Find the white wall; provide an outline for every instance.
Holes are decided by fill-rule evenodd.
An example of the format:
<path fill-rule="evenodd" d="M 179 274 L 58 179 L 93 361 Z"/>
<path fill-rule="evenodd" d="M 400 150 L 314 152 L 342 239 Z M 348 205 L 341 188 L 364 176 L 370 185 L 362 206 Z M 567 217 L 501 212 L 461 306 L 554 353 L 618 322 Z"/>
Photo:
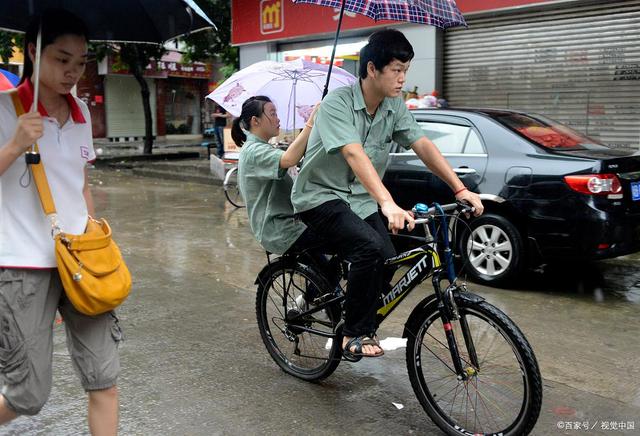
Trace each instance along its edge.
<path fill-rule="evenodd" d="M 441 31 L 432 26 L 418 25 L 408 25 L 399 28 L 405 35 L 413 47 L 415 55 L 408 74 L 406 88 L 408 90 L 413 90 L 414 86 L 418 86 L 418 94 L 430 94 L 435 88 L 442 96 L 442 72 L 443 56 L 442 43 L 443 35 Z"/>
<path fill-rule="evenodd" d="M 415 55 L 410 68 L 405 89 L 411 91 L 416 85 L 420 94 L 430 94 L 435 88 L 442 96 L 443 32 L 431 26 L 419 25 L 400 25 L 398 29 L 403 32 L 412 45 Z M 256 62 L 267 60 L 276 60 L 276 44 L 272 42 L 254 44 L 240 46 L 240 68 L 244 68 Z M 318 41 L 298 41 L 287 44 L 287 49 L 302 48 L 309 46 L 318 46 L 323 44 Z M 372 28 L 367 34 L 359 37 L 345 35 L 341 42 L 361 41 L 376 30 Z"/>
<path fill-rule="evenodd" d="M 253 44 L 241 46 L 239 51 L 240 65 L 240 69 L 245 68 L 257 62 L 272 59 L 275 55 L 275 44 L 266 42 L 264 43 Z"/>

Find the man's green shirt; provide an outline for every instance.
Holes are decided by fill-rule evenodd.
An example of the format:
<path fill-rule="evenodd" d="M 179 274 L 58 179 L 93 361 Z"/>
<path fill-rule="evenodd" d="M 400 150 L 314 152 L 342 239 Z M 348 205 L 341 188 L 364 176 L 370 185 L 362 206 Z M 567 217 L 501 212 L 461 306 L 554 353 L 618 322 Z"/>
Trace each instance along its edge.
<path fill-rule="evenodd" d="M 373 117 L 367 113 L 360 83 L 351 86 L 339 88 L 328 94 L 319 108 L 309 140 L 302 168 L 294 184 L 291 198 L 296 213 L 307 211 L 328 201 L 339 199 L 346 201 L 354 212 L 363 219 L 376 212 L 378 206 L 357 178 L 342 155 L 340 149 L 347 144 L 356 143 L 362 144 L 365 152 L 371 161 L 381 179 L 386 169 L 392 141 L 407 149 L 425 134 L 406 107 L 401 97 L 386 98 L 382 101 Z"/>

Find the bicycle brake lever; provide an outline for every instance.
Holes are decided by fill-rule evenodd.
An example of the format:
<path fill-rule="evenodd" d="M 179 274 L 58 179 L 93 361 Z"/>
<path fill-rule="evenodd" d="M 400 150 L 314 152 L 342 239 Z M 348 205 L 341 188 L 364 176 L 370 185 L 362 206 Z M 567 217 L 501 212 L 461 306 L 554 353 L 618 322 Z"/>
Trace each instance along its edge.
<path fill-rule="evenodd" d="M 471 206 L 472 205 L 465 200 L 460 200 L 455 202 L 458 204 L 459 209 L 458 210 L 459 213 L 463 213 L 468 215 L 470 213 L 474 213 L 475 211 L 475 207 Z"/>

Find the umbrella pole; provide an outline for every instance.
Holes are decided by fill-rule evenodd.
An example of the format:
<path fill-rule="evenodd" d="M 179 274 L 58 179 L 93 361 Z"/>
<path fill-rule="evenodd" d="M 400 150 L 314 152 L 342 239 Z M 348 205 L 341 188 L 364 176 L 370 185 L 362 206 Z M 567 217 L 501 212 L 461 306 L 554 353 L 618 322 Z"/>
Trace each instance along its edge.
<path fill-rule="evenodd" d="M 40 25 L 37 36 L 36 43 L 36 50 L 34 64 L 34 71 L 35 75 L 34 79 L 35 83 L 33 84 L 34 88 L 34 96 L 30 112 L 36 112 L 38 108 L 39 80 L 40 66 L 41 60 L 42 30 Z M 33 144 L 30 150 L 25 155 L 26 162 L 28 165 L 40 163 L 40 154 L 35 151 L 35 144 Z M 24 55 L 28 56 L 28 52 Z"/>
<path fill-rule="evenodd" d="M 293 128 L 294 136 L 296 135 L 295 130 L 296 132 L 296 96 L 297 78 L 295 78 L 293 82 Z"/>
<path fill-rule="evenodd" d="M 326 83 L 323 91 L 322 100 L 327 95 L 333 66 L 339 36 L 343 19 L 346 2 L 346 0 L 342 0 L 340 13 L 338 23 L 337 30 L 335 36 L 329 68 L 327 75 Z"/>
<path fill-rule="evenodd" d="M 34 69 L 35 77 L 33 85 L 34 89 L 34 96 L 32 105 L 31 112 L 36 112 L 38 109 L 39 82 L 40 68 L 41 58 L 42 30 L 40 25 L 36 41 L 36 49 L 34 65 Z"/>

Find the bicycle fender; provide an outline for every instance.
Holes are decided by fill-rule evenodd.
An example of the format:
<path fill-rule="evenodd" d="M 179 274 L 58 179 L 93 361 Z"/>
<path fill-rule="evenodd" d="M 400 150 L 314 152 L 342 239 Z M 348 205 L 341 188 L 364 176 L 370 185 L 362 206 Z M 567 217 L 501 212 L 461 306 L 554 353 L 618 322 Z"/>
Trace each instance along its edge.
<path fill-rule="evenodd" d="M 258 285 L 265 282 L 265 280 L 270 276 L 270 271 L 274 268 L 282 268 L 282 264 L 283 260 L 282 258 L 275 258 L 271 263 L 267 263 L 258 274 L 254 282 L 254 284 Z"/>
<path fill-rule="evenodd" d="M 412 331 L 415 323 L 420 321 L 426 314 L 432 310 L 429 306 L 436 304 L 436 297 L 434 293 L 421 301 L 415 306 L 406 322 L 402 337 L 407 338 L 411 335 L 415 335 Z M 469 292 L 461 292 L 458 290 L 454 290 L 454 296 L 456 300 L 462 300 L 469 305 L 477 304 L 486 300 L 484 298 L 476 294 Z"/>
<path fill-rule="evenodd" d="M 467 292 L 461 292 L 457 290 L 454 291 L 454 297 L 457 299 L 455 300 L 459 299 L 463 300 L 468 303 L 472 304 L 476 304 L 484 301 L 486 300 L 482 297 L 478 295 L 471 292 L 465 291 Z"/>
<path fill-rule="evenodd" d="M 297 264 L 290 258 L 284 257 L 278 257 L 270 263 L 266 264 L 258 274 L 254 282 L 255 285 L 259 285 L 267 280 L 271 274 L 271 271 L 275 269 L 281 269 L 284 267 L 292 267 Z M 308 269 L 309 267 L 302 263 L 298 262 L 297 265 L 302 268 Z"/>
<path fill-rule="evenodd" d="M 413 328 L 412 328 L 414 324 L 423 318 L 424 314 L 429 311 L 429 306 L 436 303 L 436 297 L 434 293 L 422 300 L 415 306 L 410 315 L 405 323 L 405 327 L 403 333 L 402 338 L 408 338 L 410 335 L 415 337 L 415 333 L 412 333 Z"/>
<path fill-rule="evenodd" d="M 258 285 L 264 282 L 264 280 L 268 277 L 268 273 L 271 269 L 271 265 L 267 264 L 262 269 L 258 274 L 254 282 L 255 285 Z"/>

